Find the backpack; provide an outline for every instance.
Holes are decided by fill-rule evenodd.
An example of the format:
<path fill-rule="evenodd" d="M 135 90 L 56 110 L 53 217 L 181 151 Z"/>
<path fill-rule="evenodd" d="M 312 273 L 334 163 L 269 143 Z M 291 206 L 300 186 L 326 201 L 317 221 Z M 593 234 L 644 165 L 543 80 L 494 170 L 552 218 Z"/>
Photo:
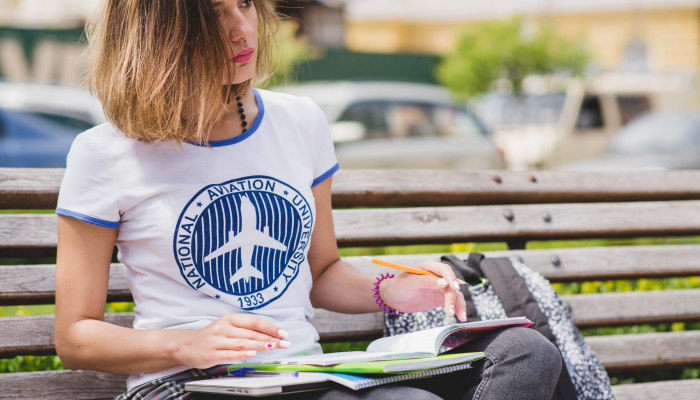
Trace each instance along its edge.
<path fill-rule="evenodd" d="M 524 316 L 534 322 L 531 326 L 550 340 L 560 351 L 564 361 L 553 399 L 574 400 L 614 399 L 609 378 L 602 364 L 585 341 L 573 321 L 569 308 L 561 300 L 546 278 L 517 259 L 495 258 L 485 259 L 481 253 L 471 253 L 466 261 L 453 255 L 443 256 L 441 262 L 451 265 L 457 277 L 466 281 L 469 286 L 461 289 L 467 304 L 468 321 Z M 456 323 L 455 317 L 447 315 L 442 307 L 431 310 L 397 316 L 385 314 L 385 334 L 394 335 Z"/>

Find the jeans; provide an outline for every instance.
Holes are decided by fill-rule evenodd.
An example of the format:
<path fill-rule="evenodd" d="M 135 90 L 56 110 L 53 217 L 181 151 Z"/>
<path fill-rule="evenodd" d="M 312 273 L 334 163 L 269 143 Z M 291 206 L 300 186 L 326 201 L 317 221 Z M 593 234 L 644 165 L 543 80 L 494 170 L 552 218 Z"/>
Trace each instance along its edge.
<path fill-rule="evenodd" d="M 512 399 L 525 400 L 551 400 L 562 366 L 562 360 L 558 349 L 542 335 L 534 329 L 516 327 L 499 330 L 482 336 L 464 345 L 452 350 L 451 352 L 484 352 L 487 358 L 472 363 L 472 368 L 447 374 L 356 391 L 344 388 L 267 397 L 271 399 L 290 400 L 350 400 L 369 399 L 392 400 L 436 400 L 440 399 L 453 400 L 508 400 Z M 184 380 L 176 382 L 146 384 L 141 388 L 120 396 L 118 400 L 149 399 L 172 400 L 228 400 L 251 399 L 247 397 L 210 395 L 190 393 L 184 393 Z"/>

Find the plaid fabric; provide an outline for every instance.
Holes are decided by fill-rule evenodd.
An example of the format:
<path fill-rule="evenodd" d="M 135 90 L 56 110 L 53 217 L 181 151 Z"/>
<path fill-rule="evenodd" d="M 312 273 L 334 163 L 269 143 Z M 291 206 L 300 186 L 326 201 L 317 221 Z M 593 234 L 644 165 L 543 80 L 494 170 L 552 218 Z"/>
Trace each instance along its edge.
<path fill-rule="evenodd" d="M 116 397 L 115 400 L 192 400 L 203 399 L 200 394 L 185 392 L 184 386 L 186 382 L 194 380 L 200 380 L 204 378 L 215 378 L 227 376 L 226 366 L 217 366 L 207 369 L 190 369 L 171 375 L 165 376 L 143 384 L 127 392 Z"/>

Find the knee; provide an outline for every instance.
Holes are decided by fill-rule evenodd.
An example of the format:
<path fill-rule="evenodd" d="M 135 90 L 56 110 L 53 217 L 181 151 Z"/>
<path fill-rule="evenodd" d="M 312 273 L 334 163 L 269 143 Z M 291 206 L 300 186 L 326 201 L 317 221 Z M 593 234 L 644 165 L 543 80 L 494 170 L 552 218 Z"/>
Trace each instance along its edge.
<path fill-rule="evenodd" d="M 537 359 L 538 365 L 542 365 L 549 366 L 552 371 L 556 371 L 558 374 L 561 369 L 563 361 L 559 349 L 542 334 L 535 330 L 526 328 L 527 334 L 527 344 L 533 356 Z"/>
<path fill-rule="evenodd" d="M 557 374 L 560 372 L 562 364 L 561 354 L 557 347 L 553 344 L 544 336 L 536 330 L 529 328 L 512 328 L 506 330 L 500 335 L 498 339 L 501 344 L 501 354 L 496 355 L 503 360 L 511 359 L 510 360 L 525 364 L 523 367 L 530 366 L 540 369 L 545 369 Z"/>

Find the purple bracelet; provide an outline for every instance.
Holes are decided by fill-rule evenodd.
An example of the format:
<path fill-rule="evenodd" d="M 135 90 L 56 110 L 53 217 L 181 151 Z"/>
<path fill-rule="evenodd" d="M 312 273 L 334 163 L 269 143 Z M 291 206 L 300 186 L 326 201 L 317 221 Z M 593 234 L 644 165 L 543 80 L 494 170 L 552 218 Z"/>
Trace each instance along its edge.
<path fill-rule="evenodd" d="M 387 278 L 392 278 L 395 276 L 392 274 L 385 274 L 387 275 L 381 274 L 376 280 L 374 284 L 374 289 L 373 289 L 375 301 L 378 306 L 387 314 L 396 316 L 403 315 L 403 313 L 389 307 L 384 303 L 380 296 L 379 291 L 379 286 L 382 281 Z"/>

